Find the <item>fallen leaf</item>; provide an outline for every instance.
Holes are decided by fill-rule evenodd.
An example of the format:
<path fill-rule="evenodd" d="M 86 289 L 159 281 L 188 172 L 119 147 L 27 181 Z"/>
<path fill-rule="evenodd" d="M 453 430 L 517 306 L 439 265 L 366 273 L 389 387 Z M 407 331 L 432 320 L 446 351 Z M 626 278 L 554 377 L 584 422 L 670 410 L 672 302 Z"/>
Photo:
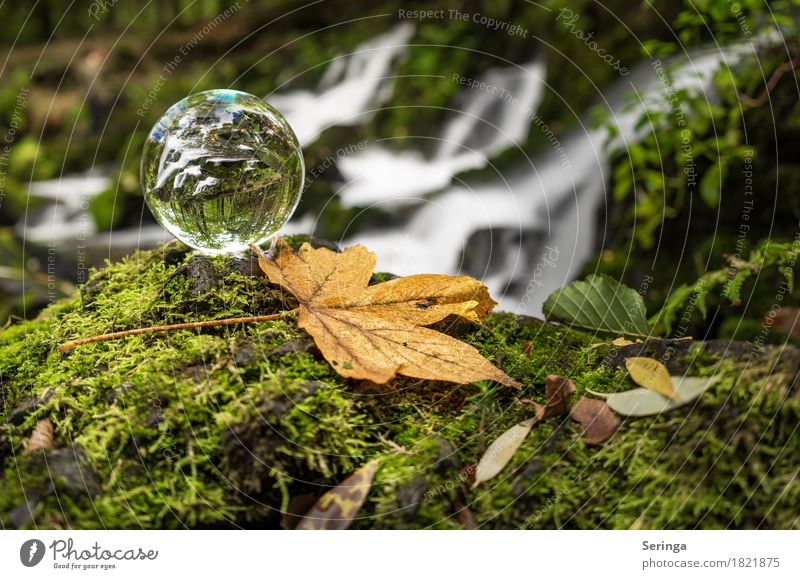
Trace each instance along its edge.
<path fill-rule="evenodd" d="M 556 375 L 547 375 L 545 383 L 545 395 L 547 399 L 547 404 L 544 410 L 544 418 L 549 418 L 557 415 L 569 413 L 570 407 L 571 399 L 576 390 L 574 383 L 570 380 Z"/>
<path fill-rule="evenodd" d="M 707 378 L 693 377 L 672 377 L 672 384 L 679 398 L 678 400 L 672 400 L 646 388 L 639 388 L 624 392 L 609 394 L 602 394 L 611 409 L 624 416 L 649 416 L 672 410 L 693 401 L 717 381 L 716 377 Z"/>
<path fill-rule="evenodd" d="M 782 330 L 796 339 L 800 339 L 800 308 L 796 307 L 784 307 L 776 311 L 772 311 L 761 320 L 764 327 L 768 327 L 773 323 L 775 328 Z"/>
<path fill-rule="evenodd" d="M 580 328 L 629 336 L 645 338 L 651 335 L 652 329 L 647 320 L 645 306 L 641 295 L 635 290 L 624 285 L 610 277 L 602 274 L 588 276 L 585 281 L 576 281 L 550 294 L 543 304 L 543 311 L 547 319 L 560 321 Z"/>
<path fill-rule="evenodd" d="M 608 345 L 618 347 L 622 347 L 638 343 L 642 343 L 642 340 L 636 339 L 635 341 L 629 340 L 623 337 L 619 337 L 607 343 L 603 342 L 594 344 L 589 347 L 593 349 Z"/>
<path fill-rule="evenodd" d="M 530 399 L 521 399 L 520 402 L 533 407 L 537 420 L 543 420 L 555 416 L 568 413 L 570 408 L 571 399 L 576 390 L 574 383 L 570 380 L 556 375 L 547 375 L 545 382 L 545 395 L 548 402 L 544 406 Z"/>
<path fill-rule="evenodd" d="M 297 526 L 304 516 L 316 502 L 318 497 L 310 494 L 292 495 L 289 501 L 285 511 L 282 515 L 280 525 L 284 530 L 295 530 Z"/>
<path fill-rule="evenodd" d="M 671 399 L 676 401 L 680 399 L 673 386 L 669 372 L 665 365 L 655 359 L 646 357 L 633 357 L 625 359 L 625 363 L 631 377 L 637 384 Z"/>
<path fill-rule="evenodd" d="M 37 422 L 25 447 L 25 452 L 30 453 L 37 451 L 50 449 L 53 445 L 54 435 L 53 426 L 50 420 L 46 418 L 38 421 Z"/>
<path fill-rule="evenodd" d="M 316 502 L 295 527 L 299 530 L 342 530 L 347 529 L 362 506 L 369 492 L 379 461 L 373 460 L 360 468 L 348 477 L 340 484 L 324 494 Z"/>
<path fill-rule="evenodd" d="M 506 466 L 529 433 L 537 418 L 532 418 L 515 425 L 498 437 L 486 450 L 478 463 L 475 473 L 474 488 L 479 484 L 495 477 Z"/>
<path fill-rule="evenodd" d="M 629 530 L 643 530 L 646 520 L 644 511 L 634 522 L 629 528 Z"/>
<path fill-rule="evenodd" d="M 424 274 L 399 278 L 368 287 L 377 257 L 362 246 L 350 247 L 339 253 L 324 248 L 314 249 L 305 242 L 296 254 L 282 239 L 277 241 L 277 257 L 271 259 L 255 246 L 260 266 L 270 280 L 291 292 L 298 300 L 298 324 L 310 334 L 325 358 L 340 375 L 355 379 L 364 379 L 381 384 L 400 374 L 416 378 L 466 383 L 487 379 L 518 388 L 522 385 L 490 363 L 477 349 L 454 338 L 425 327 L 454 314 L 475 322 L 484 320 L 496 304 L 483 284 L 471 277 Z"/>
<path fill-rule="evenodd" d="M 621 424 L 620 418 L 613 412 L 605 401 L 581 397 L 575 405 L 570 409 L 570 418 L 582 425 L 584 429 L 584 439 L 587 444 L 594 445 L 603 443 L 615 433 Z"/>

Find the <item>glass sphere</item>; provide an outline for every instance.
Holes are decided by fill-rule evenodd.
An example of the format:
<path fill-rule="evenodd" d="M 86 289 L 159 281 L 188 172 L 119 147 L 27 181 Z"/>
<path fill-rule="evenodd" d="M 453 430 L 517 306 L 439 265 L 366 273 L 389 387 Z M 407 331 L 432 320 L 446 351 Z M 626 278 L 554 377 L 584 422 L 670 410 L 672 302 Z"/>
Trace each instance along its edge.
<path fill-rule="evenodd" d="M 258 97 L 236 90 L 218 89 L 191 95 L 173 105 L 153 127 L 144 146 L 141 168 L 141 177 L 147 204 L 159 223 L 185 244 L 208 253 L 235 253 L 243 251 L 250 244 L 260 244 L 275 234 L 291 216 L 300 200 L 304 179 L 304 162 L 298 140 L 285 118 L 275 109 Z"/>

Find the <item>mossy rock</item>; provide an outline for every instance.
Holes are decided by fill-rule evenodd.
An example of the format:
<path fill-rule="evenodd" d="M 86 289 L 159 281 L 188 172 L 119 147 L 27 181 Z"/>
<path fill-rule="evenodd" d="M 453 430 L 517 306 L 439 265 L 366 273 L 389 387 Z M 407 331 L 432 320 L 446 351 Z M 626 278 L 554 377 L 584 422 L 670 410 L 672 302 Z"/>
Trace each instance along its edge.
<path fill-rule="evenodd" d="M 694 404 L 653 418 L 626 419 L 616 436 L 600 446 L 586 446 L 576 423 L 557 418 L 538 424 L 499 477 L 472 490 L 467 476 L 490 442 L 532 412 L 519 398 L 543 399 L 544 378 L 551 373 L 572 378 L 579 390 L 616 391 L 633 387 L 620 364 L 620 352 L 596 344 L 594 336 L 530 318 L 496 313 L 481 327 L 450 320 L 439 328 L 475 345 L 496 364 L 525 385 L 522 392 L 487 382 L 468 385 L 401 379 L 384 386 L 346 380 L 334 373 L 292 318 L 263 323 L 146 335 L 87 345 L 62 354 L 55 347 L 68 339 L 148 325 L 269 313 L 292 307 L 292 298 L 268 282 L 249 259 L 193 257 L 183 247 L 169 245 L 153 252 L 140 252 L 94 273 L 76 297 L 55 303 L 33 320 L 13 324 L 0 334 L 0 478 L 0 520 L 4 528 L 290 528 L 321 493 L 373 458 L 381 461 L 373 486 L 353 528 L 539 528 L 800 528 L 800 486 L 798 480 L 800 398 L 796 381 L 800 360 L 797 349 L 769 347 L 755 353 L 750 346 L 657 341 L 635 346 L 635 353 L 673 353 L 671 369 L 694 375 L 719 374 L 720 380 Z M 26 443 L 37 421 L 48 418 L 54 426 L 54 448 L 26 453 Z"/>

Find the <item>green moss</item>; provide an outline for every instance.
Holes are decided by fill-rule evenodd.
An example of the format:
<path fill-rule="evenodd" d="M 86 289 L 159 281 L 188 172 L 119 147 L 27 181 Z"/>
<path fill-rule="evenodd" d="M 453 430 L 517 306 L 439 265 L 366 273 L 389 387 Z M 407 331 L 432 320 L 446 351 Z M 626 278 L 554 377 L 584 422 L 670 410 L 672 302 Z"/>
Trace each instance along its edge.
<path fill-rule="evenodd" d="M 0 333 L 0 389 L 3 418 L 0 428 L 0 518 L 4 527 L 87 528 L 277 527 L 302 498 L 317 496 L 373 457 L 382 459 L 373 488 L 354 526 L 361 528 L 461 528 L 456 512 L 468 506 L 478 524 L 490 528 L 766 527 L 797 528 L 800 493 L 795 479 L 800 401 L 792 381 L 800 365 L 800 356 L 794 349 L 765 349 L 762 358 L 721 359 L 700 344 L 685 350 L 684 363 L 694 375 L 719 372 L 724 378 L 689 411 L 677 411 L 655 418 L 626 420 L 620 431 L 602 447 L 586 447 L 574 422 L 553 419 L 537 426 L 499 477 L 471 490 L 469 473 L 489 444 L 507 428 L 531 415 L 520 397 L 543 401 L 544 378 L 551 373 L 572 377 L 579 390 L 613 391 L 632 387 L 607 346 L 596 347 L 589 335 L 528 318 L 497 313 L 482 328 L 447 320 L 440 328 L 468 342 L 526 386 L 521 393 L 489 382 L 466 385 L 399 379 L 384 387 L 341 379 L 315 351 L 312 342 L 291 317 L 273 322 L 146 335 L 86 345 L 62 355 L 55 347 L 68 339 L 147 325 L 277 312 L 293 307 L 291 298 L 267 282 L 247 260 L 191 257 L 184 249 L 171 245 L 152 252 L 141 252 L 95 273 L 75 297 L 54 304 L 34 320 L 16 324 Z M 24 453 L 26 441 L 37 421 L 47 417 L 54 425 L 56 446 L 47 452 Z"/>

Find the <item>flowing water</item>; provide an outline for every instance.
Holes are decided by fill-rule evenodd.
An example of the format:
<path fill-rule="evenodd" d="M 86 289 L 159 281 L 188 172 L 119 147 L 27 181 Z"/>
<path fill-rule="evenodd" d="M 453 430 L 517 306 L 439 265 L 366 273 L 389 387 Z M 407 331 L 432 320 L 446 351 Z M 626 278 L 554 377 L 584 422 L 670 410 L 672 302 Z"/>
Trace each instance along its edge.
<path fill-rule="evenodd" d="M 479 78 L 494 91 L 464 88 L 439 134 L 406 140 L 421 146 L 396 152 L 375 143 L 338 159 L 337 167 L 343 182 L 333 185 L 343 205 L 350 207 L 379 207 L 408 215 L 398 227 L 369 229 L 343 240 L 344 244 L 363 243 L 378 254 L 378 269 L 402 275 L 422 272 L 465 273 L 484 279 L 503 309 L 537 315 L 548 293 L 570 281 L 598 248 L 596 226 L 598 211 L 605 198 L 609 167 L 606 150 L 640 139 L 646 129 L 636 127 L 643 109 L 669 111 L 671 104 L 664 96 L 665 89 L 707 91 L 713 73 L 724 59 L 729 65 L 755 48 L 744 45 L 695 55 L 678 63 L 667 78 L 648 62 L 639 66 L 600 96 L 599 102 L 616 126 L 613 137 L 607 128 L 591 128 L 584 118 L 569 135 L 557 136 L 536 111 L 546 89 L 547 63 L 539 56 L 524 64 L 492 68 Z M 364 124 L 390 95 L 396 81 L 392 73 L 413 39 L 414 27 L 406 22 L 364 44 L 350 54 L 332 60 L 316 90 L 283 90 L 267 96 L 267 100 L 287 117 L 303 146 L 315 142 L 328 127 Z M 28 239 L 39 244 L 75 242 L 74 222 L 85 217 L 81 200 L 97 188 L 88 191 L 77 175 L 50 182 L 31 184 L 31 195 L 57 200 L 50 208 L 19 225 L 28 228 Z M 149 246 L 166 238 L 165 233 L 154 226 L 94 236 L 88 244 L 113 256 L 137 246 Z M 518 149 L 521 160 L 512 169 L 495 170 L 491 160 L 509 149 Z M 282 232 L 314 233 L 315 216 L 307 214 L 290 222 Z M 489 167 L 491 176 L 468 182 L 458 177 L 464 171 Z M 536 153 L 530 156 L 522 145 L 530 140 Z M 438 142 L 433 154 L 426 155 L 431 139 Z M 99 178 L 95 172 L 81 176 L 85 182 Z M 509 95 L 517 99 L 514 103 L 497 95 Z"/>

